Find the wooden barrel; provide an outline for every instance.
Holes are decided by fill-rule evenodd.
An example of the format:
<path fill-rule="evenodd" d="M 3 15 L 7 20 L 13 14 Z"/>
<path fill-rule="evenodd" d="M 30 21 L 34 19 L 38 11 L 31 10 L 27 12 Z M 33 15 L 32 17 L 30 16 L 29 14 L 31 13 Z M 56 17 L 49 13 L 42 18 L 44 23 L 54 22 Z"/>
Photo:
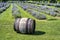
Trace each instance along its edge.
<path fill-rule="evenodd" d="M 35 32 L 35 20 L 28 18 L 17 18 L 15 21 L 14 26 L 14 30 L 17 32 L 30 34 Z"/>

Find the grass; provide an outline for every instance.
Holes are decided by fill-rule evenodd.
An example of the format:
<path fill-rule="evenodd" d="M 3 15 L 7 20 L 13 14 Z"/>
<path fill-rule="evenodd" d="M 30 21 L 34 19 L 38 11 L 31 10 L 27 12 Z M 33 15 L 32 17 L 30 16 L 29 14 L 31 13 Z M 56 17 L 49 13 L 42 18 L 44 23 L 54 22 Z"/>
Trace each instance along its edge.
<path fill-rule="evenodd" d="M 60 19 L 54 20 L 50 19 L 52 20 L 40 21 L 42 20 L 37 21 L 38 19 L 35 18 L 29 14 L 20 7 L 17 6 L 19 9 L 21 13 L 22 17 L 24 17 L 31 18 L 36 20 L 36 31 L 35 34 L 27 35 L 29 34 L 24 34 L 16 33 L 13 28 L 14 18 L 12 15 L 12 9 L 11 11 L 12 7 L 11 5 L 6 11 L 1 14 L 0 15 L 0 40 L 60 40 Z"/>

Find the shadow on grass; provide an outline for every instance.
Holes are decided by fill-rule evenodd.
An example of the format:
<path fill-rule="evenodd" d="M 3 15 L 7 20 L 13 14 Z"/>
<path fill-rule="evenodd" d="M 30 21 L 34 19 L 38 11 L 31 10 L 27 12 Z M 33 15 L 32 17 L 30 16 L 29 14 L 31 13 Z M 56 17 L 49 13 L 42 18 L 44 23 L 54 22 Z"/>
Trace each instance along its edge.
<path fill-rule="evenodd" d="M 46 33 L 42 31 L 41 31 L 35 31 L 35 33 L 31 35 L 42 35 Z"/>
<path fill-rule="evenodd" d="M 54 21 L 58 19 L 56 19 L 48 19 L 48 21 Z"/>
<path fill-rule="evenodd" d="M 25 35 L 44 35 L 46 33 L 42 31 L 35 31 L 35 33 L 31 34 L 22 34 Z M 18 33 L 21 34 L 23 33 Z"/>

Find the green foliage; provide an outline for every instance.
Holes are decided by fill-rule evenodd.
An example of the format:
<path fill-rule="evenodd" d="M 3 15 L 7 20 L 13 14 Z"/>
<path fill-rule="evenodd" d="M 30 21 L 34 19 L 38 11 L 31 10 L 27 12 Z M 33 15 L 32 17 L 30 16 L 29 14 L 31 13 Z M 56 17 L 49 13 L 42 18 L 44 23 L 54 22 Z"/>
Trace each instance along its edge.
<path fill-rule="evenodd" d="M 54 2 L 59 1 L 60 3 L 60 0 L 0 0 L 1 1 L 48 1 L 56 3 Z"/>
<path fill-rule="evenodd" d="M 57 3 L 57 0 L 50 0 L 50 3 Z"/>

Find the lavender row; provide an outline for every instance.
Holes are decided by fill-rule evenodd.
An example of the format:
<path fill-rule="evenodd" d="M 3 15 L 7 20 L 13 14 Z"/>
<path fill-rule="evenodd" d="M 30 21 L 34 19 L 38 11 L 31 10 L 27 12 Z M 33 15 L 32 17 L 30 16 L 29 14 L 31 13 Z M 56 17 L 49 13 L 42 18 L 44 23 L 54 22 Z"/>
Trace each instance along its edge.
<path fill-rule="evenodd" d="M 20 17 L 21 17 L 21 14 L 18 8 L 17 8 L 15 3 L 13 3 L 12 14 L 15 18 Z"/>
<path fill-rule="evenodd" d="M 8 9 L 10 5 L 11 4 L 7 3 L 2 2 L 1 4 L 0 2 L 0 13 L 1 13 L 7 9 L 7 7 Z"/>

